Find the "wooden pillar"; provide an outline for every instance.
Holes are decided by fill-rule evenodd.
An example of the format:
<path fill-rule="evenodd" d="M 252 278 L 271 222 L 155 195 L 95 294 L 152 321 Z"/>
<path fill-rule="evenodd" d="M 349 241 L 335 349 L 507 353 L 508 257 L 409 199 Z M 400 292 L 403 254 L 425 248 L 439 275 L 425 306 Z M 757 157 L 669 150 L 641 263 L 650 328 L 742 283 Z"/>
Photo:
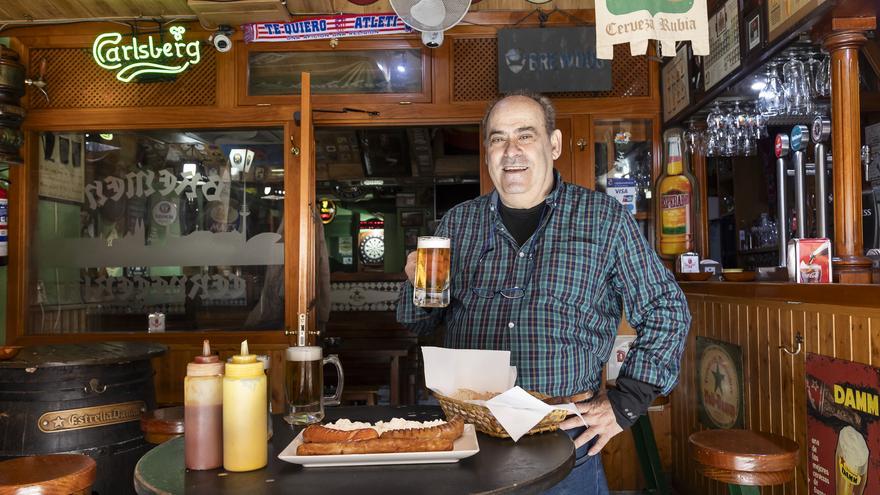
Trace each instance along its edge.
<path fill-rule="evenodd" d="M 834 256 L 839 259 L 834 262 L 834 269 L 841 283 L 871 283 L 871 260 L 864 256 L 862 225 L 862 204 L 861 200 L 862 178 L 860 155 L 860 132 L 859 60 L 859 48 L 868 40 L 862 30 L 835 30 L 824 38 L 823 44 L 831 55 L 832 112 L 833 194 L 834 226 Z"/>

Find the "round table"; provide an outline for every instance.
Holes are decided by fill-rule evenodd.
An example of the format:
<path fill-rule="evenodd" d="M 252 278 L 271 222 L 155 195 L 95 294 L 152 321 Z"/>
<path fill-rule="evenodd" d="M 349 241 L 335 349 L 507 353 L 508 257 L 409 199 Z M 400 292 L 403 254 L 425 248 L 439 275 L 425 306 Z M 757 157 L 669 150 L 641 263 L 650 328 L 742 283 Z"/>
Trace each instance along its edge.
<path fill-rule="evenodd" d="M 269 443 L 269 459 L 267 468 L 245 473 L 232 473 L 219 469 L 207 471 L 185 471 L 183 438 L 176 438 L 158 446 L 142 457 L 135 470 L 134 483 L 138 494 L 252 494 L 291 493 L 306 494 L 350 493 L 386 495 L 417 493 L 421 495 L 475 493 L 540 493 L 566 477 L 574 464 L 574 446 L 568 436 L 561 431 L 522 437 L 519 442 L 477 434 L 480 452 L 457 463 L 440 464 L 307 468 L 282 461 L 276 457 L 298 434 L 300 429 L 289 426 L 279 414 L 273 417 L 274 436 Z M 383 406 L 327 408 L 327 422 L 342 418 L 372 422 L 399 417 L 421 420 L 443 418 L 440 407 L 425 406 L 387 407 Z"/>

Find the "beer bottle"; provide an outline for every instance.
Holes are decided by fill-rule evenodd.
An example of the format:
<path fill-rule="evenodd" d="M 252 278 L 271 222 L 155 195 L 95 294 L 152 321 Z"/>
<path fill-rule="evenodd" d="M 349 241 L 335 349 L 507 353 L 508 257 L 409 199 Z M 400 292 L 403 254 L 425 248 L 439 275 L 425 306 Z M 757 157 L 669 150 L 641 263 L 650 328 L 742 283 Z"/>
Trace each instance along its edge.
<path fill-rule="evenodd" d="M 677 134 L 669 134 L 666 140 L 666 146 L 667 158 L 664 172 L 659 178 L 657 184 L 658 210 L 658 244 L 660 254 L 667 257 L 672 257 L 685 252 L 694 250 L 695 202 L 695 195 L 696 185 L 694 177 L 689 174 L 685 168 L 681 150 L 681 137 Z"/>

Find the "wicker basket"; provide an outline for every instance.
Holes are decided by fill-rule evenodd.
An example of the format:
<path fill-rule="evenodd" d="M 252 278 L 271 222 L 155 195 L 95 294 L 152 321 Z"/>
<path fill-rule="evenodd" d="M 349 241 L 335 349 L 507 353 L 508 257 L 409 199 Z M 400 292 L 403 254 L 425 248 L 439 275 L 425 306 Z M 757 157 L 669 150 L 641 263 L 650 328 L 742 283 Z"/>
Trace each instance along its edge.
<path fill-rule="evenodd" d="M 460 416 L 464 418 L 466 423 L 473 423 L 478 431 L 499 438 L 510 438 L 507 433 L 487 407 L 444 396 L 435 392 L 434 395 L 437 399 L 447 418 L 455 416 Z M 560 422 L 565 419 L 568 414 L 567 410 L 555 409 L 549 413 L 526 434 L 533 434 L 557 430 Z M 546 400 L 549 396 L 535 392 L 528 393 L 541 400 Z"/>

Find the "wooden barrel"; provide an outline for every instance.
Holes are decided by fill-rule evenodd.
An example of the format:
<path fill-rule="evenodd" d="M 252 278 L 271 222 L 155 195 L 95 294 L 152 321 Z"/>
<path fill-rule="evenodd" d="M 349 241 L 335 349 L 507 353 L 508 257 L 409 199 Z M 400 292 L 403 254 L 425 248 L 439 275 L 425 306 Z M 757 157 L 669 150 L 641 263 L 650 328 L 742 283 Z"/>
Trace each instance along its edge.
<path fill-rule="evenodd" d="M 165 351 L 165 347 L 157 344 L 132 342 L 102 342 L 77 344 L 24 347 L 13 360 L 0 361 L 0 460 L 14 457 L 54 453 L 79 453 L 89 455 L 97 462 L 97 479 L 92 489 L 100 495 L 134 493 L 132 479 L 134 467 L 141 456 L 152 447 L 144 441 L 140 425 L 141 412 L 155 408 L 155 396 L 150 358 Z"/>

